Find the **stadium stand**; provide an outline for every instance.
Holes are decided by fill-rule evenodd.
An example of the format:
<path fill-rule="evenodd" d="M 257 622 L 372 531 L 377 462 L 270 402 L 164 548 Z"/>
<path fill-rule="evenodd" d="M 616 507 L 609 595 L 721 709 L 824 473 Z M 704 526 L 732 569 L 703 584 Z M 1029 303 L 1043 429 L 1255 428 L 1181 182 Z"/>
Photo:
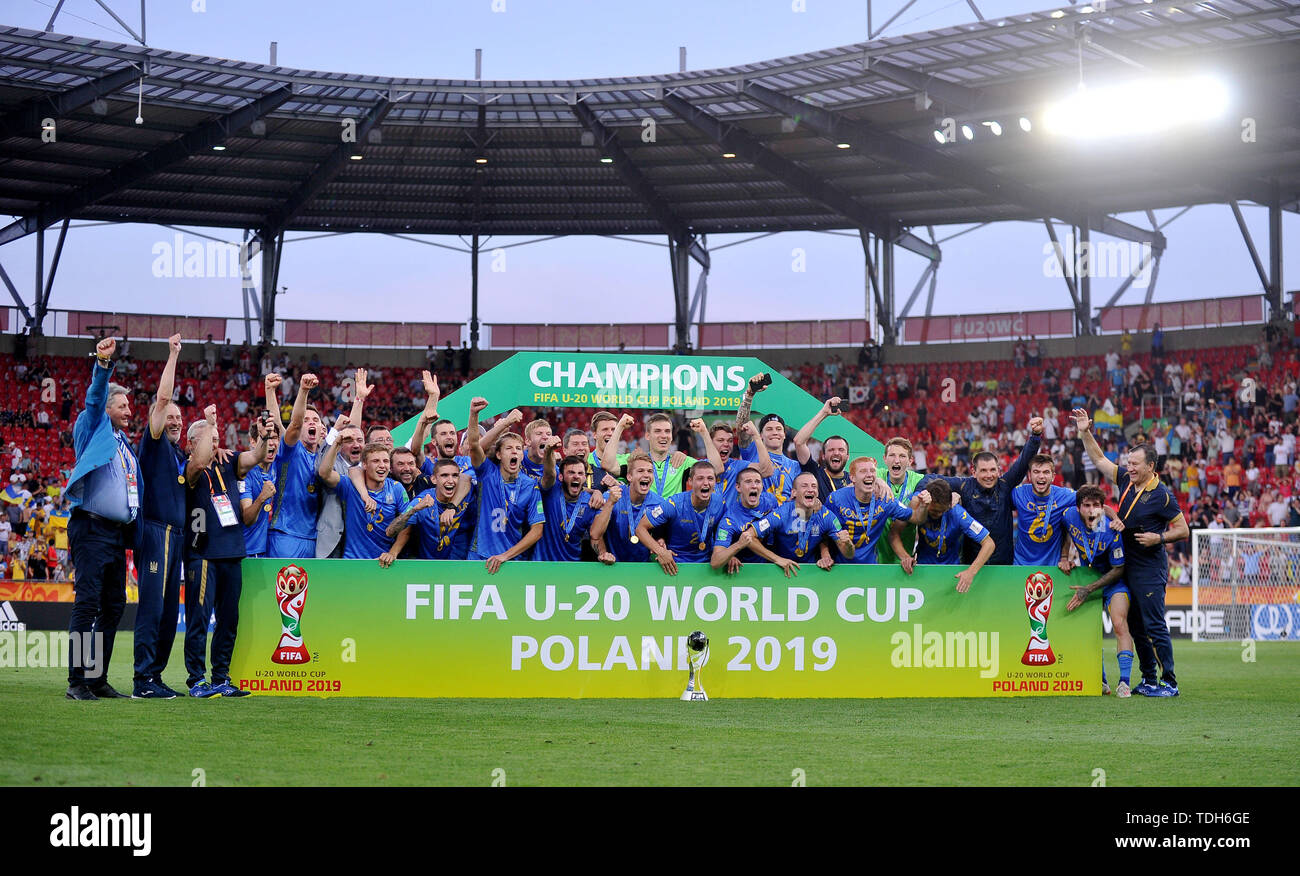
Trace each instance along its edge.
<path fill-rule="evenodd" d="M 1121 355 L 1132 339 L 1116 336 L 1114 350 L 1102 356 L 1035 358 L 1037 343 L 1017 341 L 1011 359 L 880 364 L 878 348 L 870 347 L 782 368 L 783 374 L 818 397 L 842 396 L 847 418 L 881 440 L 900 434 L 913 441 L 917 470 L 962 475 L 979 450 L 994 450 L 1008 466 L 1025 439 L 1025 423 L 1033 413 L 1050 418 L 1045 444 L 1057 461 L 1057 483 L 1073 487 L 1098 478 L 1075 438 L 1070 409 L 1083 406 L 1103 428 L 1113 423 L 1104 446 L 1111 459 L 1136 442 L 1153 441 L 1164 463 L 1163 479 L 1175 490 L 1193 528 L 1300 525 L 1300 463 L 1296 459 L 1298 357 L 1287 331 L 1265 325 L 1256 344 Z M 0 421 L 9 473 L 4 526 L 5 578 L 56 579 L 72 576 L 59 523 L 67 512 L 60 491 L 74 460 L 70 430 L 83 400 L 86 359 L 73 356 L 28 356 L 0 353 Z M 262 359 L 253 350 L 237 349 L 229 368 L 201 360 L 181 362 L 175 397 L 188 421 L 199 418 L 202 405 L 215 402 L 225 437 L 246 448 L 249 422 L 263 407 L 261 377 L 267 364 L 295 382 L 311 367 L 306 355 Z M 394 426 L 416 414 L 423 402 L 419 368 L 370 362 L 318 368 L 327 420 L 345 412 L 344 382 L 357 364 L 368 368 L 375 389 L 366 406 L 367 423 Z M 133 440 L 139 440 L 163 361 L 125 358 L 114 377 L 133 390 Z M 569 428 L 587 429 L 594 409 L 524 409 L 525 420 L 546 417 L 560 436 Z M 483 372 L 444 369 L 440 356 L 437 369 L 444 397 Z M 1188 541 L 1171 546 L 1171 577 L 1185 584 Z M 627 439 L 635 444 L 645 437 L 639 422 Z M 686 448 L 691 437 L 683 425 L 678 434 Z M 1253 398 L 1245 393 L 1247 377 L 1253 384 Z"/>

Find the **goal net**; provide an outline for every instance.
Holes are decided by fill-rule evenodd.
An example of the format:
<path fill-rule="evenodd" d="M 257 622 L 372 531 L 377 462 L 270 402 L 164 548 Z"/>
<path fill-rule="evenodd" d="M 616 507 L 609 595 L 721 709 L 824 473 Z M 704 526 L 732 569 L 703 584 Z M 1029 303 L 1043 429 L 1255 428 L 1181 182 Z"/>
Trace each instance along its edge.
<path fill-rule="evenodd" d="M 1192 599 L 1193 617 L 1214 617 L 1216 622 L 1193 626 L 1192 640 L 1300 640 L 1300 528 L 1252 528 L 1248 529 L 1192 529 Z"/>

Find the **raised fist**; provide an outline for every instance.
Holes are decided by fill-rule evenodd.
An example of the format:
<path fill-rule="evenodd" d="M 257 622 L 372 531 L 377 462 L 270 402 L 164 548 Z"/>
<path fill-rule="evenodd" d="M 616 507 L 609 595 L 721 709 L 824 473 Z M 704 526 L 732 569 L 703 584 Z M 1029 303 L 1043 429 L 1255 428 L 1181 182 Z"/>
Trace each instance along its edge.
<path fill-rule="evenodd" d="M 207 421 L 215 426 L 216 420 L 216 412 L 217 410 L 215 404 L 209 404 L 203 409 L 204 417 Z"/>
<path fill-rule="evenodd" d="M 545 442 L 543 450 L 545 454 L 554 454 L 560 451 L 564 440 L 559 436 L 553 436 Z"/>
<path fill-rule="evenodd" d="M 631 427 L 635 423 L 635 419 L 632 415 L 624 413 L 620 418 L 618 422 L 618 428 L 621 430 L 625 430 Z"/>
<path fill-rule="evenodd" d="M 438 502 L 433 495 L 423 495 L 420 499 L 416 507 L 421 510 L 431 508 Z"/>
<path fill-rule="evenodd" d="M 698 418 L 690 420 L 689 427 L 692 431 L 702 435 L 707 434 L 707 428 L 703 419 Z"/>
<path fill-rule="evenodd" d="M 477 415 L 487 408 L 489 403 L 485 398 L 479 397 L 474 397 L 470 403 L 470 412 Z"/>
<path fill-rule="evenodd" d="M 96 355 L 100 358 L 111 358 L 116 349 L 116 339 L 111 337 L 106 337 L 98 342 L 96 346 Z"/>
<path fill-rule="evenodd" d="M 181 350 L 181 333 L 177 333 L 170 336 L 168 340 L 170 352 L 174 354 L 179 354 Z"/>
<path fill-rule="evenodd" d="M 340 414 L 336 419 L 333 426 L 336 430 L 340 432 L 352 425 L 349 414 Z"/>
<path fill-rule="evenodd" d="M 619 484 L 615 484 L 609 488 L 609 502 L 616 503 L 622 498 L 622 489 Z"/>
<path fill-rule="evenodd" d="M 1044 427 L 1044 421 L 1042 417 L 1032 417 L 1029 421 L 1028 425 L 1031 433 L 1035 435 L 1041 435 Z"/>
<path fill-rule="evenodd" d="M 276 390 L 282 385 L 283 379 L 280 374 L 273 372 L 264 376 L 264 384 L 267 389 L 272 390 Z"/>
<path fill-rule="evenodd" d="M 512 425 L 521 422 L 523 419 L 523 414 L 518 408 L 511 410 L 507 416 L 507 422 Z"/>
<path fill-rule="evenodd" d="M 306 392 L 310 392 L 319 386 L 319 378 L 313 373 L 303 374 L 300 380 L 300 389 Z"/>

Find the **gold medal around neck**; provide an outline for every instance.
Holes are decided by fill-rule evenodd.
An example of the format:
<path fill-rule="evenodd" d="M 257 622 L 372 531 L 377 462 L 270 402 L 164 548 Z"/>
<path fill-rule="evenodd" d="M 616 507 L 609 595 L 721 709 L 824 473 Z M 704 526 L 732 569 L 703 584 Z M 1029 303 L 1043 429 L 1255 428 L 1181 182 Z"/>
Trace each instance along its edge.
<path fill-rule="evenodd" d="M 630 538 L 630 544 L 639 544 L 639 537 L 633 534 Z"/>
<path fill-rule="evenodd" d="M 268 513 L 272 511 L 272 503 L 268 503 L 264 505 L 264 510 Z"/>
<path fill-rule="evenodd" d="M 367 531 L 373 531 L 373 525 L 372 523 L 368 523 L 366 529 L 367 527 Z"/>
<path fill-rule="evenodd" d="M 185 482 L 185 477 L 182 475 L 178 475 L 178 483 L 180 484 L 184 484 Z"/>

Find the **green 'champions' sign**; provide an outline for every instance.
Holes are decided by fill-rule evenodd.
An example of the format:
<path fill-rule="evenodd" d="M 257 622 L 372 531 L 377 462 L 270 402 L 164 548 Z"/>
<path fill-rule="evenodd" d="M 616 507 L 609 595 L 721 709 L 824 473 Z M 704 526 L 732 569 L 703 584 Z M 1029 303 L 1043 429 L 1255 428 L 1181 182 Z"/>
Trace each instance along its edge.
<path fill-rule="evenodd" d="M 748 378 L 765 371 L 772 375 L 772 384 L 756 396 L 753 406 L 754 413 L 778 412 L 796 430 L 819 411 L 823 403 L 759 360 L 747 357 L 687 357 L 619 354 L 519 353 L 440 401 L 439 413 L 463 429 L 468 417 L 470 399 L 479 395 L 490 402 L 484 418 L 518 407 L 567 407 L 734 412 L 740 407 Z M 844 418 L 830 417 L 814 432 L 819 440 L 838 433 L 847 439 L 852 456 L 867 455 L 880 459 L 884 449 L 880 442 Z M 407 443 L 416 425 L 414 418 L 393 430 L 394 442 Z"/>

